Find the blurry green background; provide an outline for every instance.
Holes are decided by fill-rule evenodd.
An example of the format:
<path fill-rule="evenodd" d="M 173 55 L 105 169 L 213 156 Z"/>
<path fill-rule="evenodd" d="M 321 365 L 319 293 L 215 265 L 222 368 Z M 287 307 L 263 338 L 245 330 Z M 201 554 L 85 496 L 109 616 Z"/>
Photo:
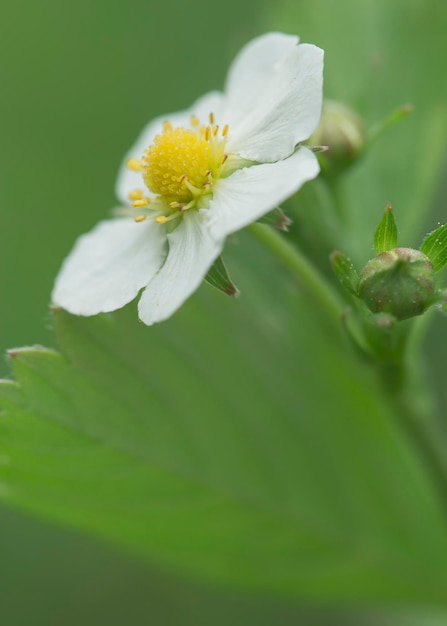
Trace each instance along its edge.
<path fill-rule="evenodd" d="M 281 29 L 326 48 L 326 93 L 359 108 L 370 122 L 393 107 L 408 101 L 416 103 L 415 116 L 392 131 L 352 175 L 352 184 L 365 188 L 364 205 L 350 212 L 351 232 L 363 228 L 363 236 L 355 239 L 347 233 L 347 250 L 360 262 L 371 256 L 371 231 L 386 201 L 393 200 L 407 244 L 416 244 L 423 233 L 445 219 L 445 189 L 440 175 L 445 154 L 447 89 L 441 67 L 447 16 L 442 0 L 404 0 L 391 3 L 356 0 L 230 1 L 214 6 L 204 0 L 156 2 L 152 0 L 80 0 L 75 3 L 21 0 L 3 6 L 0 14 L 0 350 L 35 343 L 53 345 L 47 309 L 54 274 L 77 236 L 103 218 L 114 204 L 115 175 L 123 155 L 146 122 L 155 115 L 187 107 L 199 94 L 222 86 L 226 70 L 235 52 L 250 38 L 267 30 Z M 446 624 L 447 616 L 411 612 L 340 613 L 330 618 L 317 608 L 301 609 L 291 604 L 200 587 L 147 568 L 97 542 L 5 510 L 0 510 L 0 622 L 10 625 L 107 624 L 336 624 Z M 432 381 L 438 387 L 440 407 L 446 404 L 441 365 L 446 346 L 445 321 L 440 320 L 431 334 Z M 417 171 L 421 184 L 413 191 L 411 206 L 401 204 Z M 381 166 L 381 150 L 394 155 L 394 170 Z M 0 362 L 0 375 L 9 375 L 7 360 Z M 375 168 L 376 180 L 368 179 L 368 168 Z"/>

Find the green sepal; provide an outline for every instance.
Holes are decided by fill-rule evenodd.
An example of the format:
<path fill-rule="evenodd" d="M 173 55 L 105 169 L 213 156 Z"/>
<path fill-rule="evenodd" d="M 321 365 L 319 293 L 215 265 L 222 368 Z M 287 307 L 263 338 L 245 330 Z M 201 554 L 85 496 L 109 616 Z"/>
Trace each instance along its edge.
<path fill-rule="evenodd" d="M 398 247 L 398 234 L 392 207 L 389 203 L 385 209 L 383 217 L 376 230 L 374 237 L 374 246 L 376 255 L 378 255 Z"/>
<path fill-rule="evenodd" d="M 359 290 L 359 276 L 353 265 L 352 261 L 345 255 L 338 251 L 334 251 L 330 257 L 331 264 L 334 271 L 342 286 L 354 296 L 358 296 Z"/>
<path fill-rule="evenodd" d="M 239 295 L 239 291 L 232 281 L 225 265 L 221 257 L 219 256 L 210 269 L 205 277 L 206 282 L 220 291 L 232 297 L 236 297 Z"/>
<path fill-rule="evenodd" d="M 258 220 L 258 222 L 264 224 L 272 226 L 279 230 L 284 232 L 288 232 L 289 228 L 293 221 L 283 212 L 281 208 L 277 207 L 268 213 Z"/>
<path fill-rule="evenodd" d="M 447 224 L 444 224 L 426 236 L 420 248 L 421 252 L 429 258 L 435 271 L 441 270 L 447 263 Z"/>

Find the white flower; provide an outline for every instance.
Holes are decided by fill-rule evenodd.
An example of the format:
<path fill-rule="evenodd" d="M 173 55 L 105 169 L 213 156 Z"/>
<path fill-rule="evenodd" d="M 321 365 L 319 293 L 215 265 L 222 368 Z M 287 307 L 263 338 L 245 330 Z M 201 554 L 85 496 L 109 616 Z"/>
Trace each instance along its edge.
<path fill-rule="evenodd" d="M 64 263 L 57 278 L 52 297 L 54 304 L 75 314 L 88 316 L 117 309 L 129 302 L 144 288 L 138 307 L 140 319 L 148 325 L 163 320 L 174 313 L 197 288 L 222 250 L 226 236 L 258 219 L 294 193 L 307 181 L 315 177 L 319 170 L 315 155 L 307 148 L 297 146 L 313 134 L 321 113 L 323 51 L 311 44 L 298 44 L 298 37 L 271 32 L 252 41 L 243 48 L 230 68 L 224 92 L 212 92 L 199 99 L 190 109 L 154 120 L 146 127 L 126 158 L 118 177 L 117 194 L 121 201 L 129 206 L 126 216 L 101 222 L 89 233 L 81 237 Z"/>

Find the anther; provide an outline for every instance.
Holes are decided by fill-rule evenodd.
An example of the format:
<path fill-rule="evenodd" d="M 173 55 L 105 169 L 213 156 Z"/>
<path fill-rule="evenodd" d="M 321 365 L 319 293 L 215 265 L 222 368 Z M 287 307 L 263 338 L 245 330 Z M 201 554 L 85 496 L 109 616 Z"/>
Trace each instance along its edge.
<path fill-rule="evenodd" d="M 197 127 L 199 125 L 199 121 L 196 115 L 193 114 L 191 117 L 191 124 L 193 127 Z"/>
<path fill-rule="evenodd" d="M 223 129 L 222 132 L 222 136 L 225 137 L 227 136 L 229 130 L 229 126 L 230 125 L 226 124 Z"/>
<path fill-rule="evenodd" d="M 208 125 L 205 130 L 205 140 L 208 141 L 209 141 L 211 133 L 211 129 Z"/>
<path fill-rule="evenodd" d="M 155 221 L 158 224 L 164 224 L 173 220 L 179 218 L 180 214 L 176 212 L 177 213 L 172 214 L 168 217 L 161 215 L 156 218 Z"/>
<path fill-rule="evenodd" d="M 145 221 L 147 218 L 147 216 L 145 215 L 140 215 L 135 218 L 134 219 L 135 222 L 138 223 Z"/>
<path fill-rule="evenodd" d="M 223 157 L 222 158 L 222 162 L 221 160 L 222 165 L 225 163 L 228 158 L 228 155 L 226 154 L 225 153 Z"/>
<path fill-rule="evenodd" d="M 137 172 L 141 172 L 142 170 L 142 164 L 140 160 L 134 158 L 130 158 L 126 163 L 127 168 L 133 171 Z"/>
<path fill-rule="evenodd" d="M 214 113 L 210 113 L 209 116 L 209 120 L 211 125 L 214 125 L 215 118 Z"/>
<path fill-rule="evenodd" d="M 128 198 L 131 200 L 138 200 L 142 199 L 144 194 L 143 190 L 141 190 L 137 189 L 132 191 L 128 194 Z"/>
<path fill-rule="evenodd" d="M 149 204 L 149 203 L 148 199 L 144 198 L 141 199 L 132 201 L 132 204 L 134 208 L 144 208 L 148 206 Z"/>
<path fill-rule="evenodd" d="M 167 120 L 163 122 L 163 129 L 166 131 L 171 131 L 172 129 L 173 128 L 171 123 Z"/>
<path fill-rule="evenodd" d="M 214 127 L 213 131 L 213 135 L 216 136 L 217 136 L 217 135 L 219 131 L 219 127 L 218 125 Z"/>

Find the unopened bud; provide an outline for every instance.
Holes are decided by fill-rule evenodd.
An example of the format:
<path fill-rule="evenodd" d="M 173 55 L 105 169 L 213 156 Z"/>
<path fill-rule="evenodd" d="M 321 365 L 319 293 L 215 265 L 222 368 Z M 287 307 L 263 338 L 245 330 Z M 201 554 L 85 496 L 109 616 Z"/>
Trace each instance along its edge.
<path fill-rule="evenodd" d="M 373 313 L 389 313 L 399 320 L 407 319 L 421 314 L 433 303 L 435 294 L 435 273 L 430 259 L 424 254 L 417 250 L 406 248 L 396 248 L 380 254 L 368 262 L 360 274 L 360 280 L 359 295 Z"/>
<path fill-rule="evenodd" d="M 366 135 L 363 123 L 359 116 L 350 108 L 340 103 L 333 101 L 326 101 L 323 105 L 322 115 L 319 126 L 308 142 L 312 145 L 321 145 L 328 146 L 328 150 L 320 155 L 323 173 L 336 174 L 350 165 L 362 151 L 366 142 Z"/>

